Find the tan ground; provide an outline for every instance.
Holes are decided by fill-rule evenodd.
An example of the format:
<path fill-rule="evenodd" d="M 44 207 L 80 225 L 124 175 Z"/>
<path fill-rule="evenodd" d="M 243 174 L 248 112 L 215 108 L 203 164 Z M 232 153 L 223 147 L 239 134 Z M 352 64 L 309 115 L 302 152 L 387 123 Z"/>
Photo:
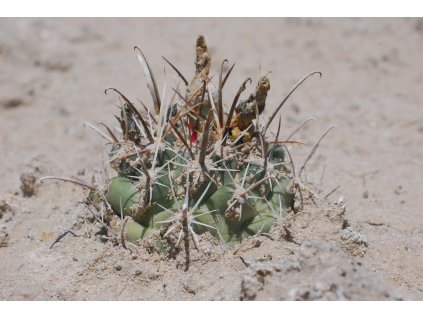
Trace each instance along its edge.
<path fill-rule="evenodd" d="M 67 299 L 423 299 L 423 199 L 421 195 L 423 166 L 423 21 L 418 19 L 0 19 L 0 268 L 0 299 Z M 202 239 L 202 250 L 194 253 L 190 272 L 181 270 L 182 254 L 171 260 L 141 250 L 131 253 L 119 246 L 101 243 L 95 235 L 96 225 L 90 222 L 88 212 L 77 202 L 84 199 L 85 192 L 76 186 L 54 182 L 36 186 L 34 196 L 24 198 L 21 186 L 27 183 L 26 194 L 31 191 L 32 178 L 50 174 L 81 177 L 88 181 L 102 160 L 103 140 L 82 125 L 84 121 L 114 123 L 116 97 L 103 95 L 104 88 L 111 86 L 119 88 L 129 96 L 151 102 L 141 69 L 132 50 L 134 44 L 142 47 L 154 69 L 159 83 L 164 83 L 162 54 L 176 64 L 188 78 L 193 75 L 194 43 L 197 34 L 205 34 L 213 56 L 215 75 L 222 58 L 237 63 L 227 85 L 224 100 L 228 104 L 243 79 L 249 76 L 255 80 L 269 70 L 272 85 L 267 104 L 268 110 L 277 105 L 295 82 L 310 71 L 323 71 L 323 79 L 312 78 L 293 95 L 283 110 L 283 135 L 288 135 L 300 122 L 311 116 L 317 119 L 296 137 L 308 146 L 293 146 L 291 150 L 298 167 L 323 131 L 332 123 L 340 126 L 322 142 L 308 169 L 308 179 L 319 189 L 322 197 L 336 187 L 341 187 L 329 197 L 334 203 L 343 197 L 347 205 L 322 203 L 319 208 L 308 206 L 303 214 L 280 225 L 271 236 L 252 238 L 234 249 L 214 245 L 207 237 Z M 50 249 L 51 243 L 68 229 L 76 235 L 68 234 Z M 166 77 L 171 81 L 175 74 L 166 66 Z"/>

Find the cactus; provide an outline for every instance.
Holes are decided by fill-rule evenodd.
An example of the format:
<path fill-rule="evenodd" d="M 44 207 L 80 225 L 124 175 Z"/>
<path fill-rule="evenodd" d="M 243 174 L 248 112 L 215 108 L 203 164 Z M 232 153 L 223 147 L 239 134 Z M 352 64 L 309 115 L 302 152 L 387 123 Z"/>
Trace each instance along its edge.
<path fill-rule="evenodd" d="M 112 89 L 124 99 L 118 119 L 122 135 L 120 140 L 109 130 L 113 145 L 109 158 L 112 166 L 119 175 L 111 179 L 105 197 L 116 214 L 131 217 L 139 226 L 131 226 L 130 241 L 143 239 L 154 229 L 165 228 L 164 238 L 174 232 L 180 241 L 184 233 L 189 234 L 198 246 L 197 235 L 208 231 L 217 238 L 228 243 L 240 242 L 243 238 L 268 231 L 293 208 L 294 196 L 290 189 L 291 179 L 284 163 L 285 152 L 280 141 L 270 142 L 265 138 L 258 119 L 265 108 L 266 98 L 271 85 L 266 75 L 260 79 L 254 92 L 246 100 L 237 102 L 249 79 L 242 84 L 229 113 L 225 119 L 222 100 L 222 90 L 227 78 L 220 73 L 218 90 L 212 86 L 209 77 L 211 58 L 204 37 L 199 35 L 196 46 L 196 70 L 194 78 L 189 83 L 173 65 L 166 60 L 177 72 L 187 86 L 185 95 L 175 90 L 176 102 L 166 104 L 160 98 L 152 71 L 143 53 L 137 48 L 137 56 L 143 67 L 152 96 L 156 114 L 140 113 L 132 102 L 116 89 Z"/>
<path fill-rule="evenodd" d="M 223 75 L 225 60 L 221 65 L 217 88 L 211 82 L 209 75 L 211 59 L 204 36 L 199 36 L 196 43 L 196 68 L 194 78 L 189 82 L 169 60 L 163 58 L 177 73 L 186 86 L 185 94 L 174 88 L 171 102 L 167 102 L 166 91 L 162 93 L 165 98 L 160 96 L 153 73 L 142 51 L 136 47 L 136 53 L 143 70 L 155 109 L 152 113 L 142 102 L 142 112 L 123 93 L 112 87 L 105 92 L 115 91 L 122 99 L 118 121 L 120 133 L 118 137 L 106 126 L 107 134 L 89 124 L 111 144 L 108 161 L 117 174 L 102 188 L 65 178 L 52 177 L 48 178 L 75 182 L 90 189 L 89 203 L 100 205 L 126 221 L 113 228 L 121 229 L 130 243 L 136 243 L 159 231 L 163 238 L 173 237 L 178 245 L 183 238 L 187 245 L 191 238 L 198 248 L 198 235 L 207 231 L 221 241 L 232 244 L 259 233 L 267 233 L 294 208 L 294 203 L 298 199 L 297 190 L 302 188 L 295 174 L 295 168 L 285 144 L 298 142 L 279 139 L 280 121 L 276 136 L 267 133 L 270 124 L 287 99 L 298 86 L 310 76 L 320 72 L 313 72 L 302 79 L 275 110 L 264 127 L 261 116 L 266 107 L 266 98 L 271 85 L 266 75 L 260 78 L 254 91 L 247 99 L 239 101 L 241 95 L 250 79 L 243 82 L 233 100 L 229 112 L 225 113 L 222 98 L 222 92 L 233 66 Z"/>

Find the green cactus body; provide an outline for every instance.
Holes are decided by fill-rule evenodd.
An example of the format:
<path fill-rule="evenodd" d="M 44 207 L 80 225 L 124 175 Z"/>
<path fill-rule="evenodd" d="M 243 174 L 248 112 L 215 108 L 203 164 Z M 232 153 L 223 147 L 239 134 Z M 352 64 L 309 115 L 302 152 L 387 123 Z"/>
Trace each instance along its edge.
<path fill-rule="evenodd" d="M 193 212 L 194 216 L 199 216 L 198 221 L 211 227 L 200 225 L 195 226 L 196 233 L 200 234 L 208 231 L 217 238 L 229 243 L 239 242 L 246 237 L 261 233 L 268 233 L 278 220 L 287 215 L 287 210 L 292 204 L 293 199 L 288 190 L 289 180 L 282 177 L 265 198 L 255 197 L 238 206 L 242 212 L 239 218 L 228 219 L 225 214 L 232 197 L 235 188 L 233 183 L 225 185 L 217 190 L 210 187 L 198 208 Z M 129 178 L 117 177 L 112 180 L 106 197 L 111 206 L 118 215 L 122 212 L 123 216 L 129 216 L 133 218 L 130 231 L 128 222 L 128 241 L 135 241 L 145 237 L 147 232 L 153 233 L 147 229 L 156 229 L 162 226 L 161 222 L 171 217 L 171 213 L 162 209 L 165 207 L 171 210 L 176 210 L 176 204 L 183 205 L 182 200 L 176 203 L 169 200 L 169 194 L 158 187 L 161 191 L 154 192 L 152 201 L 159 204 L 153 204 L 141 212 L 137 208 L 140 192 Z M 138 228 L 133 223 L 139 224 Z"/>
<path fill-rule="evenodd" d="M 126 226 L 127 239 L 131 242 L 136 242 L 145 238 L 158 229 L 163 229 L 167 233 L 181 228 L 184 220 L 194 235 L 201 234 L 207 231 L 220 240 L 232 244 L 252 235 L 269 232 L 276 223 L 286 216 L 293 204 L 294 196 L 290 191 L 291 177 L 284 165 L 285 154 L 283 146 L 268 141 L 256 121 L 264 109 L 267 93 L 270 88 L 269 80 L 265 77 L 260 80 L 255 93 L 250 95 L 248 100 L 242 101 L 231 112 L 223 111 L 223 104 L 219 100 L 219 90 L 202 84 L 208 77 L 210 57 L 203 37 L 197 40 L 197 50 L 196 75 L 187 89 L 186 96 L 170 106 L 163 104 L 157 93 L 157 87 L 149 67 L 147 74 L 148 85 L 152 94 L 156 114 L 140 113 L 130 101 L 119 92 L 126 102 L 121 111 L 121 117 L 117 117 L 121 127 L 123 141 L 115 137 L 110 157 L 111 166 L 117 171 L 117 176 L 111 179 L 105 196 L 112 209 L 118 216 L 131 217 Z M 137 57 L 147 65 L 143 54 Z M 239 95 L 245 88 L 245 82 L 240 88 Z M 260 109 L 259 114 L 253 109 Z"/>
<path fill-rule="evenodd" d="M 132 243 L 135 243 L 142 239 L 150 234 L 151 230 L 150 228 L 146 227 L 143 226 L 136 222 L 132 220 L 129 220 L 126 225 L 126 230 L 127 240 Z"/>

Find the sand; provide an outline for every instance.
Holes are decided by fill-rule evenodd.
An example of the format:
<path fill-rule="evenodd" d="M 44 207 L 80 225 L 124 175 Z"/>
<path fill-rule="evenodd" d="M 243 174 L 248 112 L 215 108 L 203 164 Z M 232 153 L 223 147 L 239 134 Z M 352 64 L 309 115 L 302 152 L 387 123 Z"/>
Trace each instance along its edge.
<path fill-rule="evenodd" d="M 423 167 L 423 60 L 423 19 L 5 19 L 0 21 L 0 181 L 0 299 L 7 300 L 346 300 L 423 299 L 423 198 L 421 194 Z M 201 238 L 199 251 L 193 250 L 190 270 L 183 271 L 184 253 L 169 255 L 150 253 L 142 247 L 131 251 L 101 240 L 98 234 L 99 226 L 81 203 L 88 191 L 71 184 L 57 182 L 39 183 L 39 178 L 48 175 L 78 177 L 89 182 L 95 170 L 101 166 L 104 143 L 94 132 L 83 127 L 84 122 L 114 124 L 116 96 L 104 94 L 104 89 L 112 86 L 120 89 L 133 99 L 138 98 L 152 105 L 142 72 L 133 51 L 135 45 L 141 47 L 151 63 L 161 87 L 165 79 L 173 83 L 175 74 L 160 57 L 166 56 L 189 78 L 193 75 L 194 41 L 198 34 L 205 34 L 213 57 L 212 74 L 218 74 L 220 62 L 225 58 L 236 65 L 222 98 L 228 106 L 240 84 L 247 76 L 255 80 L 270 70 L 271 85 L 265 114 L 270 114 L 296 82 L 308 72 L 319 70 L 324 76 L 310 78 L 290 99 L 282 110 L 282 135 L 286 136 L 305 119 L 312 117 L 316 119 L 295 136 L 306 146 L 291 145 L 291 152 L 298 167 L 320 135 L 332 124 L 339 125 L 322 142 L 308 167 L 307 179 L 319 193 L 318 206 L 308 202 L 303 212 L 279 225 L 270 235 L 253 237 L 232 248 L 219 244 L 206 235 Z M 65 233 L 63 237 L 52 246 L 53 241 Z"/>

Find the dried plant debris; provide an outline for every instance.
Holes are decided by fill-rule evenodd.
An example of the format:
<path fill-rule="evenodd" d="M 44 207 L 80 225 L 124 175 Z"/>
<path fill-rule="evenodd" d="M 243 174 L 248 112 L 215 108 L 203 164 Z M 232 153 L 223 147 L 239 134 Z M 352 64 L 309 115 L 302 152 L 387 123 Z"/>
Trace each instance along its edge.
<path fill-rule="evenodd" d="M 99 173 L 95 176 L 93 184 L 73 179 L 49 176 L 42 179 L 56 179 L 75 183 L 90 190 L 87 202 L 90 206 L 95 207 L 96 219 L 106 227 L 111 239 L 115 240 L 127 248 L 148 242 L 153 238 L 159 243 L 155 248 L 162 249 L 185 250 L 188 265 L 191 247 L 200 248 L 200 234 L 208 232 L 221 242 L 235 244 L 250 236 L 267 233 L 291 213 L 298 213 L 305 201 L 318 195 L 310 190 L 302 178 L 307 163 L 313 155 L 322 139 L 333 127 L 329 128 L 317 142 L 297 172 L 286 144 L 302 145 L 299 141 L 291 140 L 294 134 L 310 120 L 306 121 L 285 140 L 280 138 L 280 119 L 276 137 L 268 128 L 288 98 L 308 77 L 321 72 L 313 72 L 304 77 L 295 85 L 269 118 L 265 118 L 266 100 L 271 88 L 270 79 L 266 75 L 259 79 L 253 92 L 245 100 L 240 97 L 252 80 L 248 78 L 242 83 L 229 109 L 224 106 L 222 96 L 224 86 L 234 65 L 223 75 L 226 60 L 222 62 L 217 86 L 213 84 L 213 76 L 209 75 L 212 58 L 204 36 L 200 35 L 196 42 L 195 74 L 190 82 L 168 59 L 164 58 L 185 84 L 185 91 L 174 88 L 160 92 L 151 67 L 141 49 L 136 46 L 135 51 L 146 79 L 152 100 L 150 108 L 142 102 L 136 102 L 115 88 L 106 89 L 106 93 L 115 93 L 121 98 L 120 113 L 116 117 L 119 129 L 113 129 L 101 123 L 99 127 L 86 123 L 106 140 L 110 148 L 106 164 L 116 171 L 116 176 L 111 178 Z"/>

